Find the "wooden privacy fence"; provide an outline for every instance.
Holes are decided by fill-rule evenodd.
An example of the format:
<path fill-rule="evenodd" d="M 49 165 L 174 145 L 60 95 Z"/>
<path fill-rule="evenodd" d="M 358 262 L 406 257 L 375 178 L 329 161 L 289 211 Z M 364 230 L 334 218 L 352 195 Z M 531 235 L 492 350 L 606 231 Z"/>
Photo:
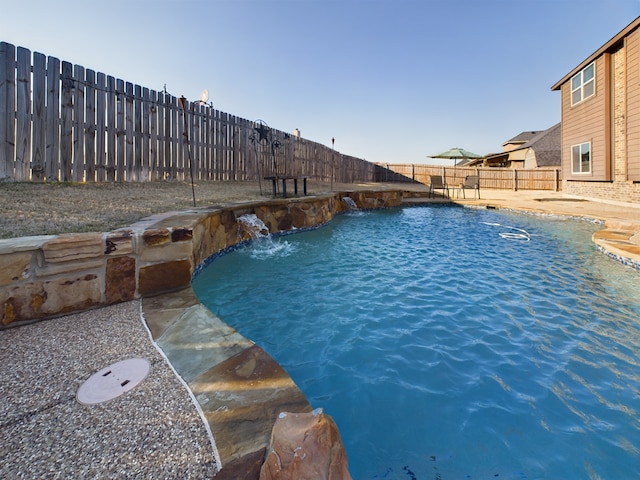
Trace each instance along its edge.
<path fill-rule="evenodd" d="M 0 180 L 25 181 L 70 181 L 77 182 L 177 180 L 188 179 L 191 167 L 194 178 L 202 180 L 258 180 L 267 175 L 287 175 L 308 176 L 319 180 L 341 182 L 372 181 L 375 173 L 374 163 L 342 154 L 324 145 L 273 129 L 265 136 L 256 134 L 256 123 L 217 110 L 199 102 L 182 102 L 175 96 L 143 87 L 76 65 L 0 41 Z"/>
<path fill-rule="evenodd" d="M 378 168 L 376 172 L 375 181 L 382 182 L 416 182 L 426 184 L 430 183 L 430 176 L 435 175 L 443 176 L 444 180 L 451 186 L 457 187 L 467 175 L 479 175 L 481 189 L 536 190 L 550 190 L 557 191 L 561 190 L 561 172 L 560 168 L 548 169 L 519 169 L 488 167 L 452 167 L 418 164 L 376 164 Z"/>

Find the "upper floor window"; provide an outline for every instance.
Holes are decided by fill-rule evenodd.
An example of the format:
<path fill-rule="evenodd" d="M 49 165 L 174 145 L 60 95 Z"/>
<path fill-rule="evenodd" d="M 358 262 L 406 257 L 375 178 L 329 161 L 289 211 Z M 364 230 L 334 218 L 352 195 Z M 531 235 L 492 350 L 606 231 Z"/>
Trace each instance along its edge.
<path fill-rule="evenodd" d="M 593 62 L 571 78 L 571 105 L 574 105 L 594 95 L 595 91 L 595 63 Z"/>
<path fill-rule="evenodd" d="M 571 157 L 572 163 L 572 174 L 580 174 L 591 173 L 591 146 L 590 142 L 574 145 L 571 147 L 572 151 Z"/>

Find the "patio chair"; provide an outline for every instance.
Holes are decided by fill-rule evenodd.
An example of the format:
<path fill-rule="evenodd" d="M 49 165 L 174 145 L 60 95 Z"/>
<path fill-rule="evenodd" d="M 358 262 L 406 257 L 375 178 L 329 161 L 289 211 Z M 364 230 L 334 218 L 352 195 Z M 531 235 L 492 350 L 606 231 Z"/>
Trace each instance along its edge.
<path fill-rule="evenodd" d="M 435 190 L 439 189 L 442 190 L 442 195 L 443 197 L 446 190 L 446 196 L 449 197 L 449 189 L 447 184 L 443 180 L 443 176 L 430 176 L 429 193 L 430 198 L 435 196 Z"/>
<path fill-rule="evenodd" d="M 480 199 L 480 195 L 479 176 L 477 175 L 470 176 L 466 176 L 464 182 L 459 186 L 458 197 L 461 190 L 464 199 L 466 198 L 465 189 L 474 189 L 474 200 L 476 197 L 476 191 L 477 193 L 477 198 Z"/>

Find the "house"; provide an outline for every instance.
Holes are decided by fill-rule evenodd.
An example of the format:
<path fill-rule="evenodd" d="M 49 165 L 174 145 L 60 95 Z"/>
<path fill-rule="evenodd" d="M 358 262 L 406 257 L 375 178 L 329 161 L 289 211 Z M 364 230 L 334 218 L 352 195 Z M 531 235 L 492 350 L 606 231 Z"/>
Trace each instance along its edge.
<path fill-rule="evenodd" d="M 492 167 L 525 168 L 529 169 L 542 168 L 557 168 L 561 166 L 560 122 L 549 129 L 541 131 L 529 131 L 523 132 L 502 144 L 503 152 L 499 153 L 489 154 L 484 158 L 478 160 L 473 164 Z"/>
<path fill-rule="evenodd" d="M 561 122 L 546 130 L 539 132 L 521 146 L 517 150 L 523 154 L 523 168 L 557 168 L 561 166 Z"/>
<path fill-rule="evenodd" d="M 561 91 L 561 144 L 563 191 L 570 195 L 616 202 L 640 203 L 640 17 L 638 17 L 587 58 L 583 60 L 551 87 L 551 91 Z"/>
<path fill-rule="evenodd" d="M 523 145 L 528 142 L 538 134 L 542 131 L 526 131 L 519 134 L 511 139 L 506 141 L 502 146 L 504 152 L 514 151 L 519 148 Z"/>

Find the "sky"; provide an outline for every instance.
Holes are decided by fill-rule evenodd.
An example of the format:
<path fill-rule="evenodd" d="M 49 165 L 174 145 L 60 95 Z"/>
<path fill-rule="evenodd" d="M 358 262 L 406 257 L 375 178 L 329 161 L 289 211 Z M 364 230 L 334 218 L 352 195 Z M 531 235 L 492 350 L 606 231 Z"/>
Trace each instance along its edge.
<path fill-rule="evenodd" d="M 112 0 L 103 3 L 92 0 L 0 0 L 3 19 L 0 40 L 89 68 L 155 90 L 197 100 L 206 88 L 214 108 L 250 120 L 262 120 L 275 129 L 287 132 L 299 129 L 303 137 L 328 146 L 335 137 L 335 150 L 377 163 L 442 163 L 428 157 L 457 146 L 481 155 L 502 151 L 502 144 L 523 131 L 547 129 L 560 121 L 560 94 L 549 89 L 552 85 L 640 15 L 640 0 Z"/>

